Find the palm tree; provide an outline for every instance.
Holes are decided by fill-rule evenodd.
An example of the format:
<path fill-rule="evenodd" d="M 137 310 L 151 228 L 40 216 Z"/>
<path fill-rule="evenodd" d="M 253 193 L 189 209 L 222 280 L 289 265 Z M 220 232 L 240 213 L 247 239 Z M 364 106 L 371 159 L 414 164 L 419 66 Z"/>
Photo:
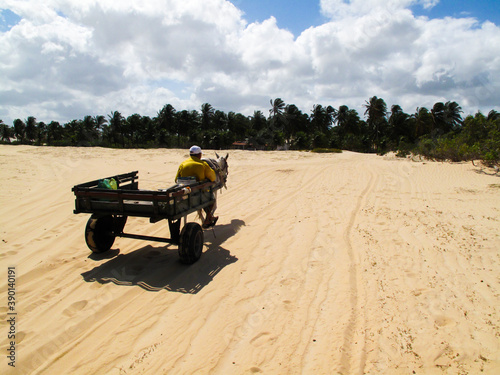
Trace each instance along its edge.
<path fill-rule="evenodd" d="M 101 131 L 102 127 L 107 123 L 107 119 L 102 115 L 98 115 L 94 117 L 95 125 L 95 126 L 98 131 Z"/>
<path fill-rule="evenodd" d="M 365 152 L 367 151 L 369 142 L 366 134 L 368 133 L 366 123 L 365 121 L 361 121 L 358 112 L 354 109 L 350 109 L 345 105 L 341 105 L 338 110 L 334 110 L 332 114 L 333 123 L 337 124 L 333 130 L 333 141 L 337 147 L 354 151 Z"/>
<path fill-rule="evenodd" d="M 63 138 L 63 129 L 59 122 L 53 121 L 51 121 L 48 126 L 47 129 L 47 143 L 50 145 L 54 141 L 61 141 Z"/>
<path fill-rule="evenodd" d="M 265 145 L 266 142 L 262 136 L 267 129 L 267 120 L 264 114 L 259 110 L 255 110 L 253 116 L 249 117 L 250 123 L 250 128 L 248 131 L 248 142 L 255 147 Z"/>
<path fill-rule="evenodd" d="M 328 117 L 328 128 L 331 128 L 333 125 L 337 110 L 333 107 L 330 105 L 326 108 L 326 112 Z"/>
<path fill-rule="evenodd" d="M 12 136 L 12 129 L 3 122 L 3 120 L 0 120 L 0 127 L 1 131 L 0 133 L 1 137 L 1 141 L 10 143 L 10 139 Z"/>
<path fill-rule="evenodd" d="M 341 105 L 339 109 L 334 112 L 333 117 L 333 123 L 337 125 L 341 130 L 342 133 L 347 133 L 348 129 L 349 108 L 345 105 Z"/>
<path fill-rule="evenodd" d="M 13 121 L 14 131 L 14 135 L 18 142 L 19 141 L 21 144 L 24 140 L 25 136 L 25 124 L 22 120 L 18 119 L 16 119 Z"/>
<path fill-rule="evenodd" d="M 214 117 L 215 111 L 213 107 L 208 103 L 204 103 L 201 107 L 201 126 L 203 130 L 207 130 L 212 128 L 212 118 Z"/>
<path fill-rule="evenodd" d="M 142 121 L 141 117 L 139 114 L 135 113 L 130 116 L 126 119 L 128 126 L 130 138 L 133 144 L 137 147 L 139 146 L 139 131 L 141 127 Z"/>
<path fill-rule="evenodd" d="M 445 116 L 447 127 L 450 130 L 454 130 L 461 126 L 463 122 L 461 114 L 463 112 L 460 106 L 455 102 L 451 102 L 447 101 L 445 105 Z"/>
<path fill-rule="evenodd" d="M 431 115 L 433 120 L 433 129 L 437 135 L 445 134 L 459 127 L 462 123 L 462 118 L 460 113 L 462 113 L 461 107 L 455 102 L 449 101 L 445 103 L 439 102 L 435 103 L 431 111 Z"/>
<path fill-rule="evenodd" d="M 329 122 L 327 110 L 323 106 L 319 104 L 314 104 L 313 107 L 311 118 L 311 124 L 313 128 L 315 131 L 319 131 L 325 133 L 327 132 L 329 126 Z"/>
<path fill-rule="evenodd" d="M 418 107 L 415 114 L 412 115 L 412 119 L 414 120 L 414 133 L 416 138 L 418 138 L 431 133 L 433 126 L 433 119 L 432 115 L 427 108 L 423 107 Z"/>
<path fill-rule="evenodd" d="M 270 115 L 269 118 L 269 122 L 271 126 L 271 131 L 275 133 L 272 136 L 272 144 L 276 146 L 288 141 L 290 132 L 288 128 L 288 121 L 284 113 L 286 106 L 284 102 L 281 98 L 276 98 L 274 101 L 270 99 L 271 108 L 269 111 Z"/>
<path fill-rule="evenodd" d="M 270 103 L 272 108 L 269 111 L 271 119 L 272 118 L 278 116 L 283 115 L 284 109 L 285 109 L 285 105 L 284 101 L 280 98 L 277 98 L 273 101 L 271 98 Z"/>
<path fill-rule="evenodd" d="M 36 120 L 33 116 L 29 116 L 26 120 L 26 126 L 25 131 L 26 139 L 31 143 L 36 137 L 36 132 L 37 124 Z"/>
<path fill-rule="evenodd" d="M 391 140 L 395 143 L 395 146 L 397 146 L 403 137 L 408 143 L 413 137 L 409 120 L 410 116 L 403 112 L 402 108 L 398 105 L 393 105 L 391 108 L 391 114 L 389 118 L 388 122 L 390 133 Z"/>
<path fill-rule="evenodd" d="M 82 125 L 87 139 L 89 141 L 97 140 L 98 138 L 98 134 L 99 134 L 97 130 L 96 118 L 88 115 L 84 117 Z"/>
<path fill-rule="evenodd" d="M 176 111 L 174 107 L 170 104 L 166 104 L 158 113 L 156 118 L 153 120 L 156 125 L 156 134 L 157 142 L 161 145 L 165 145 L 168 143 L 167 139 L 169 135 L 177 135 L 179 140 L 179 135 L 178 122 L 176 118 Z"/>
<path fill-rule="evenodd" d="M 270 121 L 272 126 L 276 129 L 282 129 L 285 127 L 286 119 L 284 115 L 285 106 L 286 106 L 284 102 L 281 98 L 276 98 L 274 101 L 270 99 L 271 109 L 269 110 L 270 116 Z"/>
<path fill-rule="evenodd" d="M 358 114 L 356 110 L 352 109 L 345 105 L 341 105 L 338 110 L 334 110 L 332 114 L 332 120 L 334 124 L 336 124 L 339 129 L 341 136 L 348 134 L 352 134 L 356 135 L 360 134 L 361 129 L 360 124 L 360 119 Z"/>
<path fill-rule="evenodd" d="M 254 111 L 254 114 L 251 119 L 251 126 L 254 131 L 258 132 L 262 130 L 266 127 L 267 120 L 262 112 L 257 110 L 258 111 Z"/>
<path fill-rule="evenodd" d="M 107 119 L 102 115 L 98 115 L 94 117 L 94 120 L 97 138 L 98 140 L 102 140 L 102 138 L 104 127 L 107 122 Z"/>
<path fill-rule="evenodd" d="M 141 126 L 139 129 L 140 136 L 142 141 L 146 143 L 150 143 L 154 141 L 155 139 L 156 130 L 155 127 L 155 123 L 151 117 L 147 116 L 142 116 L 141 121 Z"/>
<path fill-rule="evenodd" d="M 178 140 L 178 147 L 186 146 L 183 144 L 181 144 L 181 136 L 191 139 L 196 136 L 196 132 L 198 128 L 198 119 L 199 115 L 196 110 L 191 111 L 185 110 L 176 113 L 176 119 L 178 126 L 178 130 L 177 134 Z"/>
<path fill-rule="evenodd" d="M 500 119 L 500 113 L 494 110 L 492 110 L 488 113 L 487 120 L 488 121 L 492 121 L 494 122 Z"/>
<path fill-rule="evenodd" d="M 367 123 L 369 127 L 371 133 L 371 137 L 377 152 L 380 146 L 380 141 L 384 133 L 384 126 L 387 122 L 386 116 L 387 112 L 387 106 L 384 100 L 375 96 L 365 103 L 365 115 L 368 115 Z"/>
<path fill-rule="evenodd" d="M 216 110 L 212 118 L 212 127 L 215 129 L 223 131 L 227 131 L 229 125 L 228 116 L 224 111 Z"/>
<path fill-rule="evenodd" d="M 69 137 L 73 145 L 77 146 L 81 146 L 88 145 L 88 137 L 82 120 L 77 120 L 75 119 L 65 124 L 65 132 Z"/>
<path fill-rule="evenodd" d="M 391 114 L 389 118 L 389 123 L 394 122 L 394 121 L 399 115 L 403 113 L 401 106 L 397 105 L 393 105 L 391 108 Z"/>
<path fill-rule="evenodd" d="M 286 128 L 287 132 L 286 136 L 289 140 L 289 138 L 294 138 L 298 132 L 302 131 L 303 132 L 307 132 L 310 124 L 309 118 L 307 114 L 302 113 L 298 107 L 294 103 L 286 106 L 284 114 L 286 121 L 287 126 Z"/>
<path fill-rule="evenodd" d="M 47 127 L 45 123 L 43 122 L 39 122 L 37 125 L 36 134 L 37 132 L 37 145 L 42 145 L 43 141 L 46 137 L 47 131 Z"/>
<path fill-rule="evenodd" d="M 374 96 L 368 100 L 370 101 L 365 101 L 365 109 L 366 107 L 365 115 L 368 114 L 368 123 L 373 123 L 378 122 L 384 119 L 387 113 L 387 106 L 385 102 L 382 98 L 378 98 Z"/>
<path fill-rule="evenodd" d="M 119 111 L 115 111 L 108 115 L 109 120 L 110 130 L 109 128 L 111 138 L 112 138 L 114 143 L 118 143 L 118 137 L 121 136 L 122 147 L 124 148 L 125 147 L 124 124 L 124 118 Z"/>
<path fill-rule="evenodd" d="M 228 128 L 230 133 L 238 140 L 246 138 L 246 133 L 250 126 L 250 120 L 245 116 L 240 113 L 230 112 L 228 114 Z"/>
<path fill-rule="evenodd" d="M 432 130 L 440 129 L 438 130 L 444 129 L 444 125 L 446 121 L 445 116 L 445 107 L 444 103 L 440 102 L 436 102 L 430 112 L 431 113 L 432 121 L 433 127 L 432 125 Z"/>

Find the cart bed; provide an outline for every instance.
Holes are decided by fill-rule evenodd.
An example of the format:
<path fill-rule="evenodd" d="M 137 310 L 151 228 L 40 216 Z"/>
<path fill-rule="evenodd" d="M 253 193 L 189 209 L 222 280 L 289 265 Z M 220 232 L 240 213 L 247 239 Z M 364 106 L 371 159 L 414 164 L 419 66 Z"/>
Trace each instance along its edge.
<path fill-rule="evenodd" d="M 215 203 L 214 187 L 216 183 L 210 182 L 203 182 L 189 186 L 190 192 L 186 191 L 183 186 L 175 185 L 168 189 L 156 191 L 152 190 L 138 190 L 138 171 L 109 177 L 116 180 L 118 189 L 114 190 L 97 187 L 100 180 L 92 181 L 74 186 L 72 190 L 75 195 L 75 214 L 82 213 L 121 215 L 126 216 L 149 217 L 152 223 L 164 219 L 175 220 Z"/>

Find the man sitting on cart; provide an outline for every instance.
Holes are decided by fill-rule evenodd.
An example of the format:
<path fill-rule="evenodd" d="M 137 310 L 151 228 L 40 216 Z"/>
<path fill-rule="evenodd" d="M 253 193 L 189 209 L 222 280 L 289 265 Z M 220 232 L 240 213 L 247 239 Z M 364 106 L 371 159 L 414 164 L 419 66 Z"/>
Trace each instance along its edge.
<path fill-rule="evenodd" d="M 205 161 L 201 160 L 202 154 L 202 149 L 198 146 L 195 145 L 190 148 L 190 158 L 180 164 L 175 180 L 177 182 L 178 177 L 195 177 L 198 182 L 203 181 L 207 179 L 213 182 L 216 180 L 216 176 L 215 172 Z M 203 223 L 202 228 L 208 228 L 214 226 L 218 219 L 218 217 L 214 217 L 213 214 L 215 203 L 203 209 L 207 215 Z"/>

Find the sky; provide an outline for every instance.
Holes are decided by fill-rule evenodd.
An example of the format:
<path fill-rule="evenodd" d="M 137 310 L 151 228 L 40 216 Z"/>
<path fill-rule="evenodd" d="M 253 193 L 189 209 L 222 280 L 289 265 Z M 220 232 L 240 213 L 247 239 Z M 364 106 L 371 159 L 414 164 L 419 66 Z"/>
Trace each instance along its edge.
<path fill-rule="evenodd" d="M 136 113 L 153 117 L 168 103 L 178 110 L 200 110 L 202 103 L 210 103 L 215 110 L 239 112 L 250 116 L 258 109 L 268 116 L 271 99 L 280 98 L 287 104 L 295 104 L 302 112 L 310 114 L 315 104 L 336 107 L 346 105 L 364 115 L 364 103 L 374 96 L 384 99 L 389 109 L 396 103 L 411 115 L 419 107 L 432 108 L 435 102 L 457 101 L 466 115 L 500 109 L 500 4 L 493 0 L 225 0 L 0 0 L 0 119 L 10 126 L 15 118 L 36 117 L 38 121 L 63 123 L 86 116 L 108 115 L 117 110 L 126 116 Z"/>

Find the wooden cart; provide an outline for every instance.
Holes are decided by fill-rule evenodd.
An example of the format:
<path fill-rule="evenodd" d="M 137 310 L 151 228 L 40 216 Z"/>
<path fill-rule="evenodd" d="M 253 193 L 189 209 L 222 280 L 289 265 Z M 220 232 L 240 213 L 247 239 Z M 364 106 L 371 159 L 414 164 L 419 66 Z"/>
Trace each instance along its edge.
<path fill-rule="evenodd" d="M 86 213 L 91 214 L 85 229 L 85 239 L 88 246 L 94 253 L 101 253 L 109 250 L 113 244 L 116 237 L 123 237 L 143 240 L 164 242 L 178 245 L 178 252 L 182 263 L 192 264 L 200 258 L 203 249 L 204 237 L 202 228 L 197 222 L 186 222 L 188 215 L 215 203 L 214 182 L 203 182 L 188 186 L 175 185 L 168 189 L 155 191 L 151 190 L 138 190 L 138 171 L 128 173 L 109 177 L 108 182 L 112 179 L 116 180 L 117 190 L 101 188 L 103 179 L 80 184 L 71 188 L 75 195 L 75 214 Z M 168 220 L 170 234 L 170 238 L 163 238 L 127 233 L 123 231 L 127 220 L 129 216 L 136 217 L 149 217 L 151 224 L 164 219 Z M 183 217 L 185 226 L 181 229 L 181 222 Z"/>

